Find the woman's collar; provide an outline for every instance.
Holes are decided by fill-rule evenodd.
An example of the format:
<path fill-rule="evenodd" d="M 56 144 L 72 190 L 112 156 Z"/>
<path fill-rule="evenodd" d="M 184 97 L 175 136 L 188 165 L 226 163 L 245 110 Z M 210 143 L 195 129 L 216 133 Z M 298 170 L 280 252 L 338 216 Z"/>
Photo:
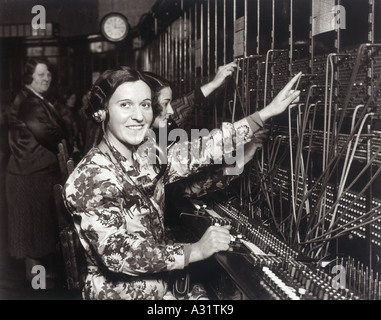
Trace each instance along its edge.
<path fill-rule="evenodd" d="M 34 89 L 33 88 L 31 85 L 25 85 L 25 87 L 33 93 L 42 100 L 44 100 L 44 97 Z"/>

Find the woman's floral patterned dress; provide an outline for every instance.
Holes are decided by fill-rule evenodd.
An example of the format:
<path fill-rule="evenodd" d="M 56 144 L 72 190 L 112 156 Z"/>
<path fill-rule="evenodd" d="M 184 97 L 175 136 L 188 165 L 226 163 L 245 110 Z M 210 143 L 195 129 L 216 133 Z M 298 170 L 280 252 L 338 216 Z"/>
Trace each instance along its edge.
<path fill-rule="evenodd" d="M 88 271 L 83 292 L 83 299 L 156 299 L 163 299 L 168 289 L 168 275 L 170 271 L 184 269 L 188 264 L 190 252 L 190 244 L 176 243 L 167 239 L 163 222 L 164 214 L 164 185 L 198 172 L 221 160 L 223 154 L 215 150 L 222 147 L 225 138 L 237 140 L 238 128 L 244 126 L 250 127 L 250 131 L 245 133 L 245 139 L 250 138 L 260 127 L 261 121 L 248 122 L 243 119 L 233 125 L 224 123 L 221 129 L 213 131 L 209 136 L 185 143 L 181 146 L 172 148 L 168 155 L 168 163 L 165 173 L 159 180 L 155 181 L 158 173 L 157 166 L 151 165 L 143 153 L 134 152 L 133 161 L 128 161 L 114 149 L 113 156 L 103 150 L 105 141 L 90 150 L 77 166 L 66 182 L 64 189 L 65 205 L 71 214 L 82 244 L 87 254 Z M 213 177 L 208 183 L 209 187 L 221 188 L 223 179 Z"/>

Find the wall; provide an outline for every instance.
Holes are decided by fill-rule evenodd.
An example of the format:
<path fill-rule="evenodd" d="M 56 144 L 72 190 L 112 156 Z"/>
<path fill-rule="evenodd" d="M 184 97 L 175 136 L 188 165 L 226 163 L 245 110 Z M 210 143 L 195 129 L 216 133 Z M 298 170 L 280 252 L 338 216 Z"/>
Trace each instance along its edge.
<path fill-rule="evenodd" d="M 139 1 L 129 0 L 98 0 L 99 6 L 99 22 L 102 17 L 106 14 L 110 12 L 116 11 L 124 14 L 127 18 L 129 22 L 131 27 L 135 27 L 139 22 L 141 16 L 146 13 L 149 12 L 156 0 L 143 0 Z"/>
<path fill-rule="evenodd" d="M 69 37 L 97 33 L 98 31 L 98 17 L 97 0 L 67 0 L 63 1 L 55 0 L 0 0 L 0 18 L 1 24 L 19 24 L 30 23 L 34 16 L 31 12 L 34 5 L 41 5 L 45 7 L 46 11 L 46 21 L 59 24 L 60 35 L 64 37 Z"/>
<path fill-rule="evenodd" d="M 60 35 L 64 37 L 70 37 L 89 34 L 95 34 L 99 32 L 99 25 L 100 21 L 105 14 L 115 11 L 123 13 L 128 19 L 132 28 L 137 25 L 142 15 L 150 10 L 156 0 L 145 0 L 141 1 L 123 0 L 29 0 L 0 0 L 0 24 L 22 24 L 31 22 L 34 15 L 31 12 L 34 5 L 42 5 L 46 8 L 47 22 L 54 22 L 59 24 L 60 28 Z"/>

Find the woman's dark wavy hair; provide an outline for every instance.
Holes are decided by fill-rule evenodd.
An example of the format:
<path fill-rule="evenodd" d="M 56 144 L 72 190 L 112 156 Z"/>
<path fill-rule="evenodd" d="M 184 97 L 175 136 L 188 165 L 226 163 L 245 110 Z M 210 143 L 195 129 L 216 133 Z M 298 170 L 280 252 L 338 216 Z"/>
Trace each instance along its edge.
<path fill-rule="evenodd" d="M 30 58 L 26 63 L 24 67 L 24 71 L 23 78 L 24 84 L 29 85 L 32 83 L 33 79 L 33 75 L 36 69 L 36 66 L 39 64 L 45 64 L 50 72 L 51 70 L 51 66 L 47 59 L 43 58 Z"/>
<path fill-rule="evenodd" d="M 132 68 L 125 66 L 121 66 L 116 68 L 107 70 L 101 74 L 101 76 L 96 80 L 91 89 L 88 95 L 88 107 L 86 111 L 89 117 L 93 118 L 93 114 L 101 110 L 107 110 L 109 100 L 118 87 L 122 84 L 126 82 L 134 82 L 140 80 L 144 81 L 149 87 L 151 85 L 140 72 Z"/>
<path fill-rule="evenodd" d="M 159 102 L 159 98 L 160 92 L 163 88 L 170 87 L 173 91 L 171 82 L 164 78 L 154 73 L 145 71 L 147 72 L 143 72 L 144 77 L 146 78 L 153 92 L 152 100 L 153 114 L 153 118 L 155 119 L 161 113 L 163 109 Z"/>

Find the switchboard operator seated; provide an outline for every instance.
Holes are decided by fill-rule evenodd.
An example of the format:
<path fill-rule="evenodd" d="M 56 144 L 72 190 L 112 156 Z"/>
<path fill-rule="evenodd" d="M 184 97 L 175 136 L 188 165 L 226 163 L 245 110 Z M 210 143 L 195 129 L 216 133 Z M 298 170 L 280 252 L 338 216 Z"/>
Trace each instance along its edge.
<path fill-rule="evenodd" d="M 83 292 L 83 299 L 170 299 L 168 284 L 168 275 L 171 270 L 184 269 L 188 264 L 203 260 L 220 251 L 228 250 L 230 241 L 229 226 L 210 226 L 198 242 L 192 243 L 173 243 L 166 238 L 163 220 L 164 196 L 164 185 L 191 175 L 223 158 L 218 147 L 225 138 L 234 137 L 235 141 L 249 141 L 255 131 L 260 129 L 264 121 L 283 112 L 292 103 L 298 100 L 300 92 L 291 89 L 301 74 L 294 77 L 267 107 L 233 124 L 223 124 L 222 128 L 214 130 L 208 138 L 213 142 L 206 145 L 199 154 L 179 154 L 177 147 L 168 151 L 166 170 L 159 180 L 155 180 L 161 166 L 151 162 L 150 154 L 139 151 L 153 120 L 152 91 L 143 75 L 136 71 L 127 67 L 121 67 L 104 72 L 94 84 L 91 91 L 88 110 L 102 125 L 104 131 L 103 140 L 84 157 L 69 177 L 64 188 L 65 203 L 72 216 L 82 244 L 87 252 L 88 271 Z M 201 143 L 201 138 L 191 142 L 186 141 L 184 147 L 190 147 L 190 143 L 196 146 Z M 236 129 L 246 127 L 245 131 Z"/>
<path fill-rule="evenodd" d="M 169 122 L 168 130 L 179 127 L 184 127 L 185 122 L 202 103 L 225 82 L 226 78 L 233 75 L 234 71 L 237 65 L 234 61 L 225 65 L 219 66 L 217 71 L 212 80 L 177 99 L 173 100 L 173 87 L 170 81 L 159 75 L 149 72 L 144 72 L 144 75 L 153 90 L 153 98 L 157 101 L 158 105 L 154 109 L 154 118 L 152 126 L 155 131 L 160 128 L 166 127 Z"/>
<path fill-rule="evenodd" d="M 196 110 L 202 108 L 208 97 L 223 85 L 228 77 L 232 76 L 237 67 L 237 63 L 233 61 L 225 65 L 219 66 L 215 75 L 211 81 L 180 97 L 173 101 L 173 84 L 165 78 L 157 74 L 150 72 L 144 72 L 143 75 L 147 80 L 153 92 L 153 118 L 152 127 L 156 141 L 162 149 L 168 149 L 174 147 L 179 138 L 175 131 L 186 127 L 187 121 L 195 114 Z M 208 192 L 212 192 L 225 187 L 230 181 L 236 178 L 231 176 L 221 177 L 221 172 L 224 168 L 216 167 L 215 170 L 209 170 L 193 176 L 191 180 L 183 181 L 166 185 L 166 197 L 170 197 L 173 199 L 181 199 L 187 196 L 198 197 Z M 172 211 L 176 206 L 176 201 L 168 201 L 166 210 Z M 256 146 L 251 146 L 250 152 L 254 152 L 258 145 L 256 142 Z M 179 130 L 183 133 L 188 134 L 183 130 Z M 162 144 L 164 138 L 166 145 Z"/>
<path fill-rule="evenodd" d="M 163 137 L 169 137 L 166 145 L 160 144 L 161 149 L 174 147 L 179 137 L 172 133 L 177 129 L 184 129 L 188 119 L 199 109 L 211 94 L 221 87 L 229 77 L 233 76 L 235 69 L 239 66 L 234 61 L 225 65 L 219 66 L 215 75 L 212 80 L 177 99 L 173 100 L 173 86 L 170 81 L 161 76 L 151 72 L 144 72 L 144 76 L 148 81 L 153 91 L 153 111 L 154 119 L 152 123 L 152 128 L 155 134 L 156 142 L 162 143 Z M 211 192 L 224 188 L 227 184 L 237 177 L 227 176 L 221 178 L 221 171 L 225 168 L 217 167 L 213 170 L 209 170 L 193 176 L 185 182 L 181 181 L 166 186 L 166 196 L 175 199 L 180 199 L 186 197 L 199 197 Z M 250 144 L 246 144 L 246 153 L 254 154 L 257 149 L 262 146 L 263 140 L 268 136 L 261 130 L 256 133 Z M 169 212 L 176 207 L 176 203 L 173 201 L 167 203 Z M 170 205 L 175 205 L 172 209 Z"/>

